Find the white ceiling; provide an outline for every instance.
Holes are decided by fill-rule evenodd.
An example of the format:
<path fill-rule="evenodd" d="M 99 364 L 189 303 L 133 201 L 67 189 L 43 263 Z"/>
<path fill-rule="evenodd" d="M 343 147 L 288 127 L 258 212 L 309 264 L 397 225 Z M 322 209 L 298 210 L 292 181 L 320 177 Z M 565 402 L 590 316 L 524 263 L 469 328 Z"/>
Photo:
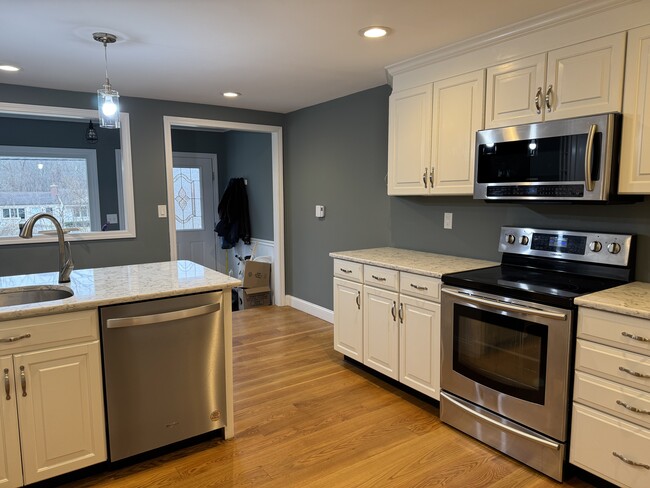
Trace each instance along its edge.
<path fill-rule="evenodd" d="M 386 83 L 385 66 L 419 55 L 452 43 L 562 8 L 586 4 L 584 0 L 172 0 L 3 0 L 0 10 L 0 64 L 15 64 L 23 68 L 19 73 L 0 72 L 0 83 L 92 92 L 102 86 L 104 73 L 103 45 L 91 39 L 93 31 L 109 32 L 118 35 L 118 43 L 108 46 L 109 77 L 119 95 L 247 108 L 285 113 Z M 357 32 L 367 25 L 384 25 L 394 29 L 389 37 L 377 40 L 365 40 Z M 220 93 L 228 90 L 241 92 L 243 96 L 235 100 L 224 99 Z"/>

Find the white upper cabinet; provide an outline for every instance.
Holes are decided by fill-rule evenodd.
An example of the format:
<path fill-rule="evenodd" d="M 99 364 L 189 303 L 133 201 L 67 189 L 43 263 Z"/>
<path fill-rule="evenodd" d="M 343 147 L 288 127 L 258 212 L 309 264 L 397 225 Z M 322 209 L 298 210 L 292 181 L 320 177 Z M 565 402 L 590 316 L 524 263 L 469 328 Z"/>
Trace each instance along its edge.
<path fill-rule="evenodd" d="M 431 140 L 432 84 L 422 86 L 391 94 L 389 101 L 388 182 L 388 195 L 412 195 L 427 194 L 430 162 Z"/>
<path fill-rule="evenodd" d="M 389 146 L 388 195 L 472 195 L 473 189 L 475 133 L 483 127 L 485 80 L 485 70 L 481 69 L 423 86 L 398 92 L 391 95 L 389 103 Z"/>
<path fill-rule="evenodd" d="M 492 128 L 610 112 L 621 112 L 622 104 L 626 33 L 621 33 L 599 38 L 488 68 L 485 128 Z"/>
<path fill-rule="evenodd" d="M 625 94 L 623 106 L 623 123 L 620 171 L 619 191 L 623 193 L 650 194 L 650 130 L 648 126 L 650 122 L 650 25 L 629 31 L 625 81 Z"/>
<path fill-rule="evenodd" d="M 479 70 L 474 72 L 435 82 L 433 86 L 433 102 L 432 157 L 430 172 L 432 176 L 430 183 L 430 195 L 471 195 L 473 191 L 475 148 L 476 131 L 483 129 L 485 81 L 485 70 Z"/>

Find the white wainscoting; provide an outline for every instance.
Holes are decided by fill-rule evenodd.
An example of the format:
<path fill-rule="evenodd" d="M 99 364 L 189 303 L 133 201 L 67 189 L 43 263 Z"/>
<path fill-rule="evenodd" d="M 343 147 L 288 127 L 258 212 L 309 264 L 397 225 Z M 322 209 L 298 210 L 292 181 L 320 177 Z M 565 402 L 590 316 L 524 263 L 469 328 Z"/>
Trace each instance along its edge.
<path fill-rule="evenodd" d="M 334 321 L 334 315 L 333 311 L 312 303 L 290 295 L 286 295 L 285 303 L 289 306 L 331 323 Z"/>

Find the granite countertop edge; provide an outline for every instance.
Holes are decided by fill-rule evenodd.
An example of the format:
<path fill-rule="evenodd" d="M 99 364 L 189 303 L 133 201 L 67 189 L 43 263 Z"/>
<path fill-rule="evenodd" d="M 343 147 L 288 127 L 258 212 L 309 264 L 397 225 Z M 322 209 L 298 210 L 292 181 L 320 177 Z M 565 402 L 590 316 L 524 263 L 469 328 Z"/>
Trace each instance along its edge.
<path fill-rule="evenodd" d="M 241 281 L 189 261 L 180 260 L 163 262 L 78 270 L 72 272 L 69 283 L 58 283 L 58 273 L 54 272 L 0 277 L 0 293 L 9 288 L 17 290 L 37 285 L 71 288 L 74 294 L 71 298 L 27 304 L 0 307 L 0 322 L 23 318 L 93 309 L 102 306 L 229 289 L 241 285 Z"/>
<path fill-rule="evenodd" d="M 340 259 L 365 264 L 379 266 L 400 271 L 409 272 L 437 278 L 441 278 L 443 274 L 496 266 L 501 263 L 489 261 L 441 254 L 387 247 L 333 252 L 328 255 L 335 259 Z"/>
<path fill-rule="evenodd" d="M 575 304 L 583 307 L 626 315 L 646 319 L 650 319 L 650 283 L 636 281 L 623 285 L 576 298 Z"/>

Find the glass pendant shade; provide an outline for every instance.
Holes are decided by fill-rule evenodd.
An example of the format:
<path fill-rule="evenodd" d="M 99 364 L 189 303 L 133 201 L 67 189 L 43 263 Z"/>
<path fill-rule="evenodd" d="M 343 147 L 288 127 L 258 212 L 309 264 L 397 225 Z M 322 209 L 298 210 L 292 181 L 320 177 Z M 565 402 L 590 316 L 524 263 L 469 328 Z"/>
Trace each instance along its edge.
<path fill-rule="evenodd" d="M 105 84 L 102 89 L 97 90 L 98 98 L 98 107 L 100 127 L 105 128 L 116 129 L 120 129 L 120 119 L 119 96 L 118 92 L 112 89 L 111 84 Z"/>

